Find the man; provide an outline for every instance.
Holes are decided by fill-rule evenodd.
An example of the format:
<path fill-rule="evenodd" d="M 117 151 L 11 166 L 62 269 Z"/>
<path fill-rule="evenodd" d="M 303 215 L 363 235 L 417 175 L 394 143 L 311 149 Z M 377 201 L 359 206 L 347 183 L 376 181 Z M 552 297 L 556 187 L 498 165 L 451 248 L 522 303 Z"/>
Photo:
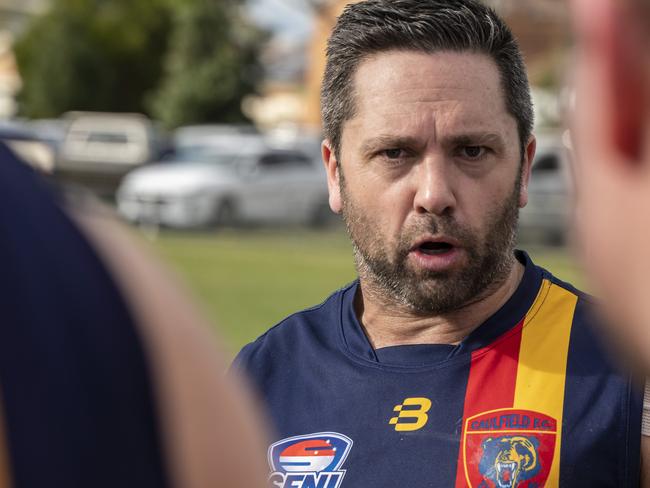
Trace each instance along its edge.
<path fill-rule="evenodd" d="M 222 378 L 223 362 L 213 347 L 212 339 L 191 304 L 154 262 L 141 251 L 109 217 L 87 205 L 76 206 L 71 212 L 27 166 L 16 160 L 6 147 L 0 144 L 0 255 L 3 261 L 0 291 L 0 487 L 157 487 L 203 487 L 250 488 L 264 485 L 263 448 L 258 424 L 238 386 Z"/>
<path fill-rule="evenodd" d="M 578 184 L 578 217 L 576 221 L 584 263 L 600 294 L 611 325 L 610 332 L 648 375 L 650 370 L 650 309 L 648 297 L 648 272 L 650 268 L 650 229 L 647 222 L 650 209 L 650 38 L 650 3 L 646 0 L 574 0 L 572 4 L 578 41 L 575 83 L 576 107 L 571 126 L 576 145 Z M 644 452 L 650 452 L 650 388 L 646 382 L 642 444 Z M 644 477 L 650 480 L 650 463 L 644 463 Z"/>
<path fill-rule="evenodd" d="M 270 409 L 278 434 L 268 453 L 272 483 L 279 487 L 444 487 L 639 486 L 640 397 L 632 392 L 629 380 L 615 373 L 589 323 L 585 296 L 533 264 L 525 253 L 513 251 L 518 209 L 525 205 L 535 140 L 531 133 L 533 118 L 529 89 L 521 55 L 509 30 L 494 12 L 474 0 L 370 0 L 346 7 L 330 38 L 322 94 L 325 137 L 323 149 L 332 209 L 343 214 L 353 245 L 359 281 L 337 292 L 318 307 L 292 315 L 242 351 L 236 362 L 253 378 Z"/>

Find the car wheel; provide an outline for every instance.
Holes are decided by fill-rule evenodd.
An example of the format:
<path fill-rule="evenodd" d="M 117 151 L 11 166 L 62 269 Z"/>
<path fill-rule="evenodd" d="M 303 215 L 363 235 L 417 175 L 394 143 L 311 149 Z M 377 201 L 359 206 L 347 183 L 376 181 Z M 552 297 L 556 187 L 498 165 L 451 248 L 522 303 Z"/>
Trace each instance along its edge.
<path fill-rule="evenodd" d="M 558 229 L 556 229 L 549 232 L 546 237 L 546 243 L 550 246 L 557 247 L 561 247 L 566 245 L 567 237 L 565 231 Z"/>
<path fill-rule="evenodd" d="M 311 215 L 310 224 L 314 227 L 320 228 L 325 227 L 333 223 L 335 219 L 336 214 L 331 211 L 328 201 L 324 201 L 316 205 Z"/>
<path fill-rule="evenodd" d="M 233 226 L 236 222 L 236 206 L 234 202 L 230 199 L 223 199 L 217 204 L 214 215 L 213 222 L 216 227 L 228 227 Z"/>

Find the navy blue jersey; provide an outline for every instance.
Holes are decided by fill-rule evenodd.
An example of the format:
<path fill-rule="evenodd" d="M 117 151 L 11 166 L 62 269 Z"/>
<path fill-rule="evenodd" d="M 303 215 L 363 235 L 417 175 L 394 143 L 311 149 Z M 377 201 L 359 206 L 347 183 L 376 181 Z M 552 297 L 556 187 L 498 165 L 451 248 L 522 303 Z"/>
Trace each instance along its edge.
<path fill-rule="evenodd" d="M 6 439 L 1 439 L 9 456 L 11 484 L 16 487 L 107 487 L 168 487 L 148 365 L 134 322 L 115 284 L 89 244 L 56 203 L 54 196 L 32 170 L 16 160 L 6 148 L 0 144 L 0 258 L 2 265 L 0 276 L 0 374 L 1 408 Z"/>
<path fill-rule="evenodd" d="M 267 404 L 277 435 L 268 452 L 272 485 L 285 488 L 438 487 L 638 487 L 639 480 L 641 396 L 608 359 L 589 316 L 589 298 L 532 263 L 528 256 L 518 251 L 517 258 L 526 266 L 522 282 L 507 303 L 458 345 L 411 345 L 373 349 L 355 315 L 353 304 L 358 282 L 336 292 L 319 306 L 292 315 L 242 350 L 234 363 L 248 374 Z"/>

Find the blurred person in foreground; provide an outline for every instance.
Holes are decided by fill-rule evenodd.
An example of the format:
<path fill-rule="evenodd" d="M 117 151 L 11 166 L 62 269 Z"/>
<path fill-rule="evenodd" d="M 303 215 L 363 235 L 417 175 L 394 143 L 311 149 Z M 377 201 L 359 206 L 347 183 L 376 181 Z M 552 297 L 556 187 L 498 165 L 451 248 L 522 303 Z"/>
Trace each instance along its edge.
<path fill-rule="evenodd" d="M 600 296 L 613 339 L 621 344 L 629 357 L 650 377 L 650 287 L 648 280 L 650 269 L 650 0 L 572 0 L 577 36 L 577 67 L 575 73 L 576 104 L 571 125 L 577 159 L 578 200 L 576 226 L 584 264 Z M 650 388 L 646 380 L 646 397 L 644 401 L 643 449 L 650 452 Z M 644 463 L 645 480 L 650 480 L 650 463 Z"/>
<path fill-rule="evenodd" d="M 575 75 L 576 105 L 572 126 L 572 133 L 575 143 L 578 177 L 578 216 L 576 220 L 585 264 L 596 282 L 611 316 L 617 323 L 617 332 L 635 344 L 635 350 L 641 353 L 646 366 L 650 369 L 650 288 L 647 281 L 650 268 L 650 0 L 573 0 L 578 37 L 578 61 Z"/>
<path fill-rule="evenodd" d="M 268 449 L 272 483 L 277 487 L 421 487 L 426 486 L 487 487 L 596 486 L 639 487 L 641 393 L 633 390 L 630 378 L 612 366 L 589 313 L 590 298 L 533 264 L 528 254 L 514 249 L 518 210 L 527 203 L 527 189 L 535 147 L 532 107 L 527 77 L 519 49 L 508 28 L 493 11 L 474 0 L 369 0 L 347 6 L 329 40 L 322 94 L 325 139 L 323 150 L 332 210 L 343 215 L 353 246 L 359 280 L 333 294 L 323 304 L 289 317 L 242 350 L 235 363 L 250 375 L 266 401 L 276 428 L 275 442 Z"/>
<path fill-rule="evenodd" d="M 0 487 L 118 488 L 189 487 L 251 488 L 265 486 L 264 444 L 260 439 L 261 428 L 249 406 L 249 400 L 237 384 L 223 376 L 223 363 L 204 322 L 158 264 L 154 263 L 109 216 L 92 205 L 81 205 L 71 209 L 25 165 L 15 159 L 6 147 L 0 146 L 0 300 Z"/>

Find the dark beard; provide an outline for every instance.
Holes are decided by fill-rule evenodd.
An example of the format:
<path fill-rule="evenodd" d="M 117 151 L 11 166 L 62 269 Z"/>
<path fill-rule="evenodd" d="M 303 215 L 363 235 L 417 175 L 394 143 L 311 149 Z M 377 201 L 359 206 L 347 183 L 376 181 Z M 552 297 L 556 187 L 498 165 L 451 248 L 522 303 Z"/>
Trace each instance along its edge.
<path fill-rule="evenodd" d="M 421 316 L 445 314 L 460 309 L 489 295 L 507 279 L 514 261 L 514 248 L 519 210 L 518 205 L 520 177 L 511 195 L 497 211 L 488 216 L 489 224 L 483 241 L 472 231 L 456 222 L 453 216 L 445 214 L 441 216 L 426 214 L 404 229 L 392 258 L 379 240 L 375 223 L 369 216 L 355 208 L 350 199 L 341 173 L 340 187 L 343 203 L 343 218 L 353 245 L 357 272 L 368 288 L 368 292 L 379 298 L 407 308 L 410 313 Z M 455 239 L 462 245 L 467 257 L 467 264 L 460 269 L 443 272 L 410 269 L 407 265 L 407 259 L 414 241 L 426 233 L 444 235 Z"/>

